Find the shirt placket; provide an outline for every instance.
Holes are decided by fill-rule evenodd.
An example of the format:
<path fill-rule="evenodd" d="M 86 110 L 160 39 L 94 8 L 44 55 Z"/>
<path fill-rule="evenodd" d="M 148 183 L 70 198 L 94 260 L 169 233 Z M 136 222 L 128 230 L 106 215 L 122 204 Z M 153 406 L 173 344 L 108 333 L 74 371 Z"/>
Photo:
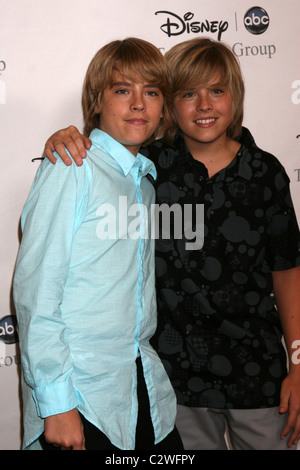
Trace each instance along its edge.
<path fill-rule="evenodd" d="M 140 212 L 140 233 L 138 249 L 138 267 L 139 271 L 138 276 L 137 303 L 137 321 L 135 334 L 136 348 L 136 355 L 139 351 L 139 346 L 140 326 L 144 316 L 144 269 L 145 247 L 144 230 L 145 232 L 144 219 L 145 215 L 144 210 L 143 200 L 141 188 L 141 181 L 142 177 L 139 166 L 134 166 L 132 169 L 132 174 L 134 178 L 136 186 L 136 194 L 139 206 Z"/>

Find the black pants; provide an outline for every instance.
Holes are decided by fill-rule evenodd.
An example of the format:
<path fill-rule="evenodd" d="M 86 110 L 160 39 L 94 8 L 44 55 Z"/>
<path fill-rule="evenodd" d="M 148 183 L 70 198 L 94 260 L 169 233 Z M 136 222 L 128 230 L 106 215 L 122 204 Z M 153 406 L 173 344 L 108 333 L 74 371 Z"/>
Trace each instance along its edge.
<path fill-rule="evenodd" d="M 136 432 L 136 441 L 135 450 L 183 450 L 183 445 L 179 434 L 176 428 L 163 440 L 159 443 L 155 445 L 154 442 L 154 433 L 150 413 L 149 399 L 147 390 L 143 375 L 143 371 L 140 358 L 137 361 L 137 368 L 138 386 L 137 390 L 138 396 L 138 416 Z M 107 436 L 81 415 L 84 428 L 85 444 L 87 450 L 109 450 L 120 451 L 120 449 L 114 446 L 107 437 Z M 48 444 L 45 441 L 44 436 L 41 436 L 40 441 L 44 450 L 58 450 L 58 448 Z"/>

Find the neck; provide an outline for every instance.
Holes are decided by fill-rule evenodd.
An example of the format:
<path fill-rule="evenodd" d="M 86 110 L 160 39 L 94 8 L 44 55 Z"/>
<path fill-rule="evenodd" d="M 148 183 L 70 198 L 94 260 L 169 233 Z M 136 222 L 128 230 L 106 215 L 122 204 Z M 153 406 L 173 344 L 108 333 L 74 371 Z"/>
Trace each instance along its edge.
<path fill-rule="evenodd" d="M 201 142 L 195 141 L 185 136 L 184 137 L 185 142 L 188 149 L 195 160 L 199 161 L 205 165 L 208 171 L 210 177 L 222 169 L 229 165 L 229 164 L 235 157 L 241 145 L 234 140 L 226 136 L 225 137 L 214 142 Z"/>

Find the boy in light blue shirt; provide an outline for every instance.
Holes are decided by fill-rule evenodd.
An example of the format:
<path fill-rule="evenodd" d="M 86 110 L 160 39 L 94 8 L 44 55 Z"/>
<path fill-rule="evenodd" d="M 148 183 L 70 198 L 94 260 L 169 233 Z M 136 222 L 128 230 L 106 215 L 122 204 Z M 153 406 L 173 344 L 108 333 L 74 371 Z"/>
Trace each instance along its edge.
<path fill-rule="evenodd" d="M 150 179 L 157 177 L 154 164 L 139 153 L 139 147 L 164 131 L 170 122 L 170 85 L 163 57 L 153 45 L 134 37 L 121 41 L 113 41 L 99 50 L 89 66 L 84 83 L 82 101 L 86 136 L 90 136 L 93 144 L 82 167 L 66 167 L 60 159 L 55 166 L 45 160 L 39 168 L 22 214 L 23 237 L 17 261 L 14 283 L 14 299 L 18 318 L 23 375 L 24 429 L 24 448 L 90 449 L 182 449 L 181 440 L 174 425 L 176 409 L 175 395 L 163 366 L 149 342 L 156 329 L 156 307 L 154 265 L 154 244 L 147 221 L 155 195 Z M 126 201 L 127 214 L 123 213 L 120 201 Z"/>

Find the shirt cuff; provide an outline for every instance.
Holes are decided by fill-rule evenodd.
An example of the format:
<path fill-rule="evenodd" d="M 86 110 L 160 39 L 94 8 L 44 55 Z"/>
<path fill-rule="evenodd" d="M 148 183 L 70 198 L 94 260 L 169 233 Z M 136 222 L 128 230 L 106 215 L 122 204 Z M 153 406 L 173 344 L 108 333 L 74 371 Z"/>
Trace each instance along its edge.
<path fill-rule="evenodd" d="M 66 382 L 56 382 L 43 387 L 39 387 L 33 391 L 33 397 L 35 401 L 37 408 L 38 413 L 41 418 L 46 418 L 46 417 L 66 412 L 78 407 L 79 401 L 72 383 L 69 378 Z"/>

